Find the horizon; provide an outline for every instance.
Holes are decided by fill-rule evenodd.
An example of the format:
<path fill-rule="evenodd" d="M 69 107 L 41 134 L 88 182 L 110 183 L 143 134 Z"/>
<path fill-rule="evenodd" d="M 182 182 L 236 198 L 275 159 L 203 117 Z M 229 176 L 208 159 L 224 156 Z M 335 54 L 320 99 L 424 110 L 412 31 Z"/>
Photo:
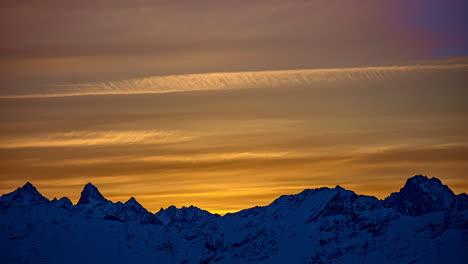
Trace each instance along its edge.
<path fill-rule="evenodd" d="M 318 189 L 327 188 L 331 190 L 334 189 L 341 188 L 347 191 L 351 191 L 359 196 L 368 196 L 376 198 L 380 201 L 383 201 L 392 195 L 392 194 L 397 193 L 406 185 L 409 180 L 414 179 L 418 177 L 422 177 L 427 180 L 431 180 L 435 179 L 441 182 L 443 186 L 447 187 L 456 195 L 466 194 L 465 192 L 457 193 L 452 190 L 449 185 L 445 184 L 443 181 L 436 177 L 430 177 L 426 175 L 418 174 L 407 178 L 406 182 L 401 186 L 400 190 L 390 193 L 383 198 L 365 194 L 355 192 L 354 190 L 345 188 L 340 185 L 337 185 L 334 187 L 323 186 L 314 188 L 306 188 L 298 192 L 285 194 L 281 194 L 266 204 L 256 205 L 252 207 L 244 208 L 237 211 L 225 211 L 213 212 L 192 204 L 190 205 L 183 205 L 178 207 L 174 205 L 170 205 L 166 207 L 162 207 L 158 210 L 155 211 L 149 210 L 142 204 L 133 196 L 128 197 L 127 199 L 115 201 L 106 198 L 106 195 L 102 193 L 98 186 L 95 185 L 90 182 L 85 184 L 82 190 L 86 189 L 86 186 L 90 185 L 98 189 L 98 192 L 102 194 L 105 199 L 113 203 L 120 203 L 124 204 L 129 201 L 133 199 L 135 200 L 147 210 L 151 213 L 155 214 L 161 210 L 165 210 L 171 207 L 175 207 L 179 209 L 193 207 L 203 210 L 207 211 L 212 214 L 217 214 L 223 216 L 227 214 L 235 213 L 256 207 L 263 207 L 271 205 L 274 201 L 283 196 L 293 195 L 297 195 L 307 190 L 314 190 Z M 74 206 L 77 206 L 80 198 L 82 195 L 80 191 L 80 196 L 74 201 L 67 196 L 50 198 L 43 195 L 40 190 L 32 183 L 28 181 L 23 186 L 19 187 L 15 190 L 7 193 L 0 194 L 0 197 L 23 188 L 28 185 L 28 184 L 34 188 L 43 196 L 50 201 L 52 201 L 55 199 L 59 200 L 63 198 L 66 198 L 70 200 Z"/>

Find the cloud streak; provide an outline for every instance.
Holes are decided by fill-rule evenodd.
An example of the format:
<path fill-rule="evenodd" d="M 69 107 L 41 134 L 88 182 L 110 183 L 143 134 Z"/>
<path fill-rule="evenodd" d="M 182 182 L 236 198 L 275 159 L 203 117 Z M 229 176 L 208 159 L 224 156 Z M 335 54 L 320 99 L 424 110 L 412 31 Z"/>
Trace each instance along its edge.
<path fill-rule="evenodd" d="M 34 94 L 6 95 L 0 96 L 1 99 L 14 98 L 44 98 L 78 96 L 105 95 L 152 94 L 159 94 L 181 92 L 259 88 L 282 88 L 311 86 L 324 82 L 351 81 L 380 80 L 390 80 L 404 76 L 408 74 L 415 75 L 440 71 L 463 70 L 468 70 L 468 64 L 459 64 L 389 66 L 375 67 L 366 67 L 319 69 L 282 70 L 274 71 L 234 72 L 178 75 L 159 76 L 111 82 L 104 82 L 70 85 L 57 85 L 41 93 Z"/>
<path fill-rule="evenodd" d="M 145 130 L 139 131 L 107 131 L 103 132 L 89 131 L 76 131 L 61 133 L 56 133 L 41 135 L 31 136 L 24 138 L 17 138 L 0 141 L 0 148 L 6 149 L 19 148 L 30 148 L 53 147 L 71 147 L 88 146 L 105 145 L 128 144 L 163 144 L 183 142 L 189 141 L 195 138 L 195 136 L 189 135 L 185 135 L 177 131 L 167 131 Z"/>

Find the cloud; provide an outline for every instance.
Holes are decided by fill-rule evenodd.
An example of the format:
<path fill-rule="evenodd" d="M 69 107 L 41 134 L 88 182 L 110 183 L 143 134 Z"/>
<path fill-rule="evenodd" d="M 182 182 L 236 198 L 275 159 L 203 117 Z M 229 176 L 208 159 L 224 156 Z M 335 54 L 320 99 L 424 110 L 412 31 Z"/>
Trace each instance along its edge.
<path fill-rule="evenodd" d="M 17 148 L 33 148 L 56 147 L 71 147 L 88 146 L 105 145 L 128 144 L 165 144 L 190 141 L 196 137 L 192 135 L 186 135 L 176 131 L 158 131 L 152 130 L 130 131 L 107 131 L 103 132 L 87 131 L 76 131 L 60 133 L 53 133 L 49 134 L 32 136 L 21 138 L 21 137 L 0 141 L 0 148 L 6 149 Z"/>
<path fill-rule="evenodd" d="M 446 144 L 422 147 L 406 146 L 408 147 L 390 147 L 386 149 L 378 149 L 374 151 L 357 156 L 352 163 L 361 164 L 374 165 L 379 166 L 391 164 L 401 165 L 402 164 L 427 164 L 427 165 L 436 163 L 457 164 L 463 164 L 463 162 L 468 160 L 468 145 L 462 142 L 458 143 Z"/>
<path fill-rule="evenodd" d="M 425 59 L 435 56 L 466 56 L 467 37 L 463 11 L 466 4 L 464 0 L 433 1 L 421 0 L 410 1 L 396 0 L 375 1 L 371 0 L 331 1 L 320 0 L 300 1 L 267 0 L 251 1 L 223 1 L 207 0 L 191 1 L 141 0 L 128 2 L 119 0 L 79 1 L 48 0 L 39 2 L 2 0 L 0 11 L 0 83 L 3 88 L 3 94 L 19 94 L 18 90 L 37 91 L 38 86 L 61 83 L 67 84 L 140 78 L 144 76 L 212 72 L 224 72 L 380 65 L 390 65 L 416 58 Z"/>
<path fill-rule="evenodd" d="M 362 194 L 376 195 L 382 198 L 399 189 L 406 178 L 415 174 L 423 172 L 441 178 L 456 190 L 463 191 L 465 187 L 463 179 L 467 166 L 465 161 L 468 156 L 467 146 L 463 142 L 445 145 L 421 146 L 394 146 L 390 145 L 374 147 L 367 146 L 354 150 L 334 150 L 298 153 L 268 152 L 253 151 L 249 152 L 220 152 L 175 154 L 128 156 L 81 159 L 61 159 L 57 156 L 44 155 L 42 159 L 32 163 L 20 158 L 20 163 L 10 168 L 7 161 L 4 165 L 2 175 L 5 192 L 17 185 L 17 179 L 26 179 L 36 184 L 48 195 L 69 195 L 76 201 L 84 184 L 90 181 L 98 185 L 106 197 L 115 201 L 127 199 L 131 196 L 135 196 L 152 211 L 174 204 L 178 206 L 198 205 L 213 212 L 227 213 L 251 206 L 266 204 L 283 194 L 297 193 L 303 189 L 326 186 L 333 187 L 338 184 Z M 8 180 L 11 175 L 15 175 L 15 180 Z"/>
<path fill-rule="evenodd" d="M 409 74 L 421 74 L 441 71 L 460 70 L 468 70 L 468 64 L 442 64 L 440 65 L 416 65 L 348 68 L 318 69 L 285 70 L 275 71 L 213 73 L 160 76 L 111 82 L 103 82 L 84 84 L 55 86 L 43 93 L 37 94 L 9 95 L 0 96 L 0 98 L 41 98 L 98 95 L 157 94 L 179 92 L 218 90 L 264 88 L 289 88 L 293 86 L 311 86 L 323 82 L 350 81 L 377 80 L 391 80 Z"/>

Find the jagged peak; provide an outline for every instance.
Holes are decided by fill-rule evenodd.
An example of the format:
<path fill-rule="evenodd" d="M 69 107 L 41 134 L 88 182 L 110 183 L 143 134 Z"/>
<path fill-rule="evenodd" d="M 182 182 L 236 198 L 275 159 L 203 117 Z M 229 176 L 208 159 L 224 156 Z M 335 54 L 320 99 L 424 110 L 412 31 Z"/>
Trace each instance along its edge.
<path fill-rule="evenodd" d="M 207 211 L 192 205 L 188 207 L 184 206 L 177 208 L 174 204 L 165 209 L 162 207 L 160 211 L 155 214 L 164 224 L 171 222 L 178 222 L 197 221 L 207 219 L 213 217 L 221 217 L 217 214 L 213 214 Z"/>
<path fill-rule="evenodd" d="M 203 211 L 203 210 L 195 206 L 191 205 L 187 207 L 185 206 L 184 205 L 181 209 L 185 210 L 194 211 Z"/>
<path fill-rule="evenodd" d="M 133 197 L 129 197 L 131 198 L 125 202 L 124 205 L 132 207 L 142 207 L 140 208 L 144 207 Z"/>
<path fill-rule="evenodd" d="M 334 188 L 324 187 L 315 188 L 311 189 L 305 189 L 299 193 L 297 194 L 292 194 L 294 197 L 294 195 L 307 196 L 313 194 L 324 192 L 340 192 L 352 194 L 355 192 L 348 190 L 344 188 L 339 185 L 336 185 Z"/>
<path fill-rule="evenodd" d="M 339 190 L 346 190 L 346 189 L 340 186 L 341 185 L 336 185 L 334 189 Z"/>
<path fill-rule="evenodd" d="M 270 205 L 272 206 L 276 206 L 280 204 L 294 202 L 297 206 L 305 200 L 316 199 L 320 199 L 326 197 L 331 198 L 338 194 L 341 195 L 348 196 L 357 195 L 353 191 L 345 189 L 338 185 L 335 188 L 323 187 L 312 189 L 305 189 L 299 193 L 295 194 L 287 195 L 283 195 L 273 201 Z"/>
<path fill-rule="evenodd" d="M 434 177 L 430 178 L 426 176 L 422 175 L 415 175 L 407 180 L 404 186 L 399 192 L 423 192 L 433 194 L 444 192 L 454 195 L 452 191 L 448 186 L 443 184 L 439 179 Z"/>
<path fill-rule="evenodd" d="M 275 200 L 269 205 L 265 208 L 271 208 L 268 210 L 282 210 L 282 208 L 300 207 L 306 204 L 321 204 L 326 203 L 339 196 L 345 199 L 357 196 L 353 191 L 347 190 L 342 187 L 338 185 L 335 188 L 323 187 L 312 189 L 305 189 L 299 193 L 295 194 L 281 196 Z"/>
<path fill-rule="evenodd" d="M 20 188 L 25 189 L 30 189 L 31 188 L 36 189 L 34 185 L 33 185 L 28 181 L 23 185 L 24 186 Z"/>
<path fill-rule="evenodd" d="M 92 203 L 95 202 L 107 202 L 108 200 L 104 198 L 104 196 L 99 192 L 98 188 L 91 183 L 87 183 L 84 187 L 83 191 L 81 192 L 81 196 L 77 204 L 79 205 Z"/>
<path fill-rule="evenodd" d="M 456 196 L 448 186 L 442 184 L 442 183 L 437 177 L 429 178 L 423 175 L 416 175 L 407 180 L 403 188 L 401 188 L 399 192 L 393 193 L 388 197 L 384 201 L 385 206 L 394 208 L 401 213 L 409 215 L 420 215 L 426 213 L 443 210 L 453 209 L 455 205 Z"/>
<path fill-rule="evenodd" d="M 418 185 L 418 186 L 425 185 L 444 186 L 441 181 L 437 178 L 434 177 L 430 178 L 424 175 L 415 175 L 415 176 L 408 178 L 406 183 L 405 186 L 409 184 Z"/>
<path fill-rule="evenodd" d="M 74 206 L 73 205 L 71 201 L 68 197 L 63 197 L 59 199 L 58 200 L 55 196 L 54 199 L 50 202 L 53 204 L 58 205 L 62 207 Z"/>
<path fill-rule="evenodd" d="M 4 195 L 0 197 L 0 201 L 6 201 L 10 202 L 15 201 L 34 202 L 38 202 L 40 203 L 45 202 L 49 202 L 49 200 L 45 197 L 38 191 L 34 185 L 33 185 L 28 181 L 23 186 L 18 188 L 14 191 L 10 193 Z"/>
<path fill-rule="evenodd" d="M 23 193 L 28 193 L 34 195 L 38 195 L 42 196 L 33 184 L 32 184 L 28 181 L 21 187 L 17 188 L 17 191 Z"/>
<path fill-rule="evenodd" d="M 18 190 L 26 191 L 31 192 L 35 192 L 39 193 L 34 185 L 33 184 L 32 185 L 29 181 L 25 183 L 22 187 L 18 188 Z"/>
<path fill-rule="evenodd" d="M 72 205 L 72 204 L 71 200 L 67 197 L 63 197 L 58 200 L 58 201 Z"/>
<path fill-rule="evenodd" d="M 171 205 L 166 208 L 167 209 L 161 208 L 160 211 L 167 211 L 171 212 L 178 211 L 206 211 L 204 210 L 199 208 L 193 205 L 188 206 L 183 206 L 179 208 L 174 205 Z"/>
<path fill-rule="evenodd" d="M 84 187 L 84 189 L 89 188 L 93 188 L 97 189 L 97 187 L 90 182 L 88 182 Z"/>
<path fill-rule="evenodd" d="M 134 197 L 130 197 L 129 200 L 126 201 L 125 204 L 130 203 L 138 203 Z"/>

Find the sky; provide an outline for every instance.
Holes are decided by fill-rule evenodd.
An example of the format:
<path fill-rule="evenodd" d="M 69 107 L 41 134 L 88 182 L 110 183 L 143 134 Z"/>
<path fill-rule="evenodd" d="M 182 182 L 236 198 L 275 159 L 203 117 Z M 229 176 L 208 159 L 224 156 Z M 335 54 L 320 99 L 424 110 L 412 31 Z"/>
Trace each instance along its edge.
<path fill-rule="evenodd" d="M 310 0 L 142 1 L 104 0 L 65 1 L 61 0 L 27 1 L 4 0 L 0 5 L 0 193 L 8 193 L 29 180 L 48 198 L 67 196 L 76 202 L 85 183 L 93 182 L 109 200 L 123 202 L 132 196 L 153 213 L 169 206 L 196 206 L 220 214 L 269 203 L 280 195 L 296 193 L 306 188 L 341 186 L 359 193 L 384 198 L 402 187 L 406 179 L 418 173 L 439 178 L 457 193 L 467 192 L 468 150 L 468 33 L 465 11 L 468 5 L 464 0 L 392 0 Z"/>

